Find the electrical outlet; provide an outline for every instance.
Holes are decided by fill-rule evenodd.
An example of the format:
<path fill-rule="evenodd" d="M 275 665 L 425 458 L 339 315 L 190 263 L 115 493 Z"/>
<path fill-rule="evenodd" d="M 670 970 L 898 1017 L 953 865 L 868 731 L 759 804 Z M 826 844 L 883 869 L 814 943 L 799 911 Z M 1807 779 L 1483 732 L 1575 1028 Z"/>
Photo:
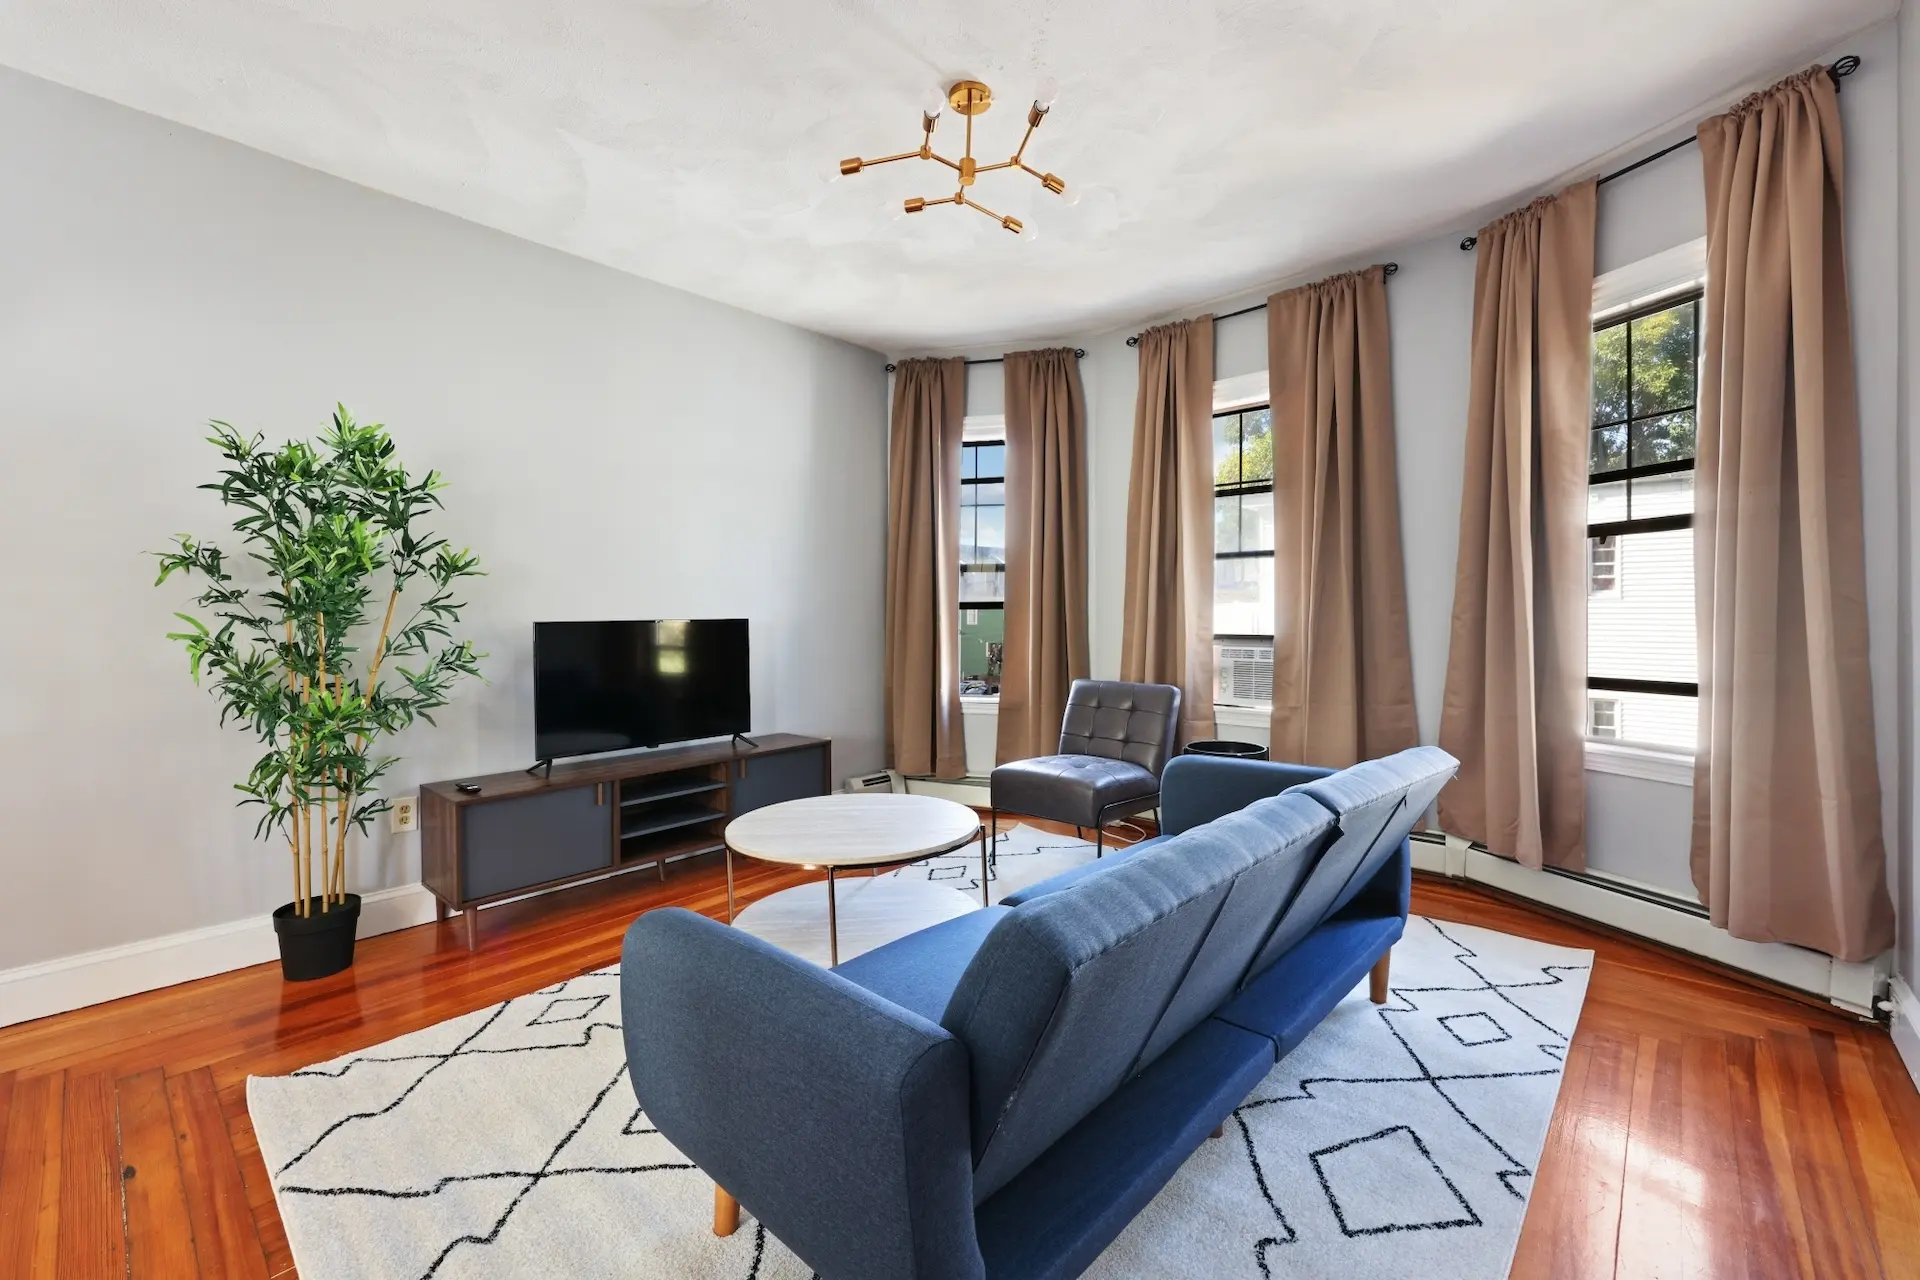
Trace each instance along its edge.
<path fill-rule="evenodd" d="M 415 831 L 417 822 L 416 798 L 412 796 L 393 798 L 390 810 L 390 829 L 392 833 L 401 833 Z"/>

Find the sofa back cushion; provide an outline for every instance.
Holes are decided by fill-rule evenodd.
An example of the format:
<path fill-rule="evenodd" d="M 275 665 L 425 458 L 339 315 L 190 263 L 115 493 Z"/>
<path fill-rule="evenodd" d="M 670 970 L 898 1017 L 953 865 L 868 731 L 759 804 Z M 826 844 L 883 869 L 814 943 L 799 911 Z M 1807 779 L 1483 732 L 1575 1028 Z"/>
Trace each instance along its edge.
<path fill-rule="evenodd" d="M 1307 877 L 1295 899 L 1279 919 L 1247 973 L 1248 978 L 1265 970 L 1320 924 L 1341 909 L 1389 859 L 1459 766 L 1457 760 L 1438 748 L 1418 747 L 1382 759 L 1365 762 L 1303 785 L 1290 794 L 1313 798 L 1335 818 L 1339 833 Z"/>
<path fill-rule="evenodd" d="M 941 1022 L 970 1049 L 976 1203 L 994 1193 L 1094 1109 L 1132 1073 L 1241 877 L 1275 850 L 1272 833 L 1258 821 L 1234 819 L 1197 829 L 1135 855 L 1096 876 L 1014 908 L 988 936 L 957 985 Z M 1332 822 L 1312 801 L 1297 796 L 1295 824 L 1326 833 Z"/>
<path fill-rule="evenodd" d="M 1260 800 L 1242 810 L 1199 827 L 1188 833 L 1214 839 L 1252 840 L 1264 850 L 1259 860 L 1236 878 L 1215 921 L 1141 1053 L 1135 1069 L 1143 1069 L 1231 997 L 1279 915 L 1291 903 L 1333 835 L 1325 810 L 1303 795 L 1284 795 Z"/>

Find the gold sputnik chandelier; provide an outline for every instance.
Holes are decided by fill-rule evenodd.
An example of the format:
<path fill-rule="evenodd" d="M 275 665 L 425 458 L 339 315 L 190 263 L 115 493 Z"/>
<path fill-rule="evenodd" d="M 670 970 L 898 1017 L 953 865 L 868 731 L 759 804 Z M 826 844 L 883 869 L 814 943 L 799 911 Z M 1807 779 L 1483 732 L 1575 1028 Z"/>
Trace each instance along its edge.
<path fill-rule="evenodd" d="M 1018 148 L 1008 160 L 981 166 L 973 156 L 973 118 L 992 106 L 992 92 L 986 84 L 973 80 L 960 80 L 947 89 L 943 101 L 937 101 L 922 109 L 923 140 L 918 149 L 875 159 L 850 158 L 840 161 L 839 172 L 848 177 L 870 167 L 913 158 L 938 162 L 957 172 L 959 185 L 953 195 L 934 199 L 914 197 L 904 200 L 904 213 L 915 214 L 937 205 L 965 206 L 993 218 L 1010 232 L 1021 233 L 1026 227 L 1019 218 L 994 212 L 967 196 L 980 174 L 1017 168 L 1033 176 L 1051 193 L 1064 196 L 1068 185 L 1057 175 L 1035 169 L 1023 160 L 1032 136 L 1050 110 L 1055 90 L 1050 86 L 1042 90 L 1043 96 L 1034 100 L 1027 115 L 1027 128 Z M 930 141 L 944 106 L 950 106 L 966 119 L 965 155 L 957 162 L 933 151 Z"/>

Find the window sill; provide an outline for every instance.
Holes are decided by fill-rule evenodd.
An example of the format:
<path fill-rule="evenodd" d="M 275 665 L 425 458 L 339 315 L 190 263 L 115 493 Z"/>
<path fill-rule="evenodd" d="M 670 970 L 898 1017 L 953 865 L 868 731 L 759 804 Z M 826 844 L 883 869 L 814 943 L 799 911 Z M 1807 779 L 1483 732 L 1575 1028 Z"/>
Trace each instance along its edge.
<path fill-rule="evenodd" d="M 998 694 L 985 694 L 979 695 L 961 694 L 960 699 L 962 714 L 996 714 L 1000 699 Z"/>
<path fill-rule="evenodd" d="M 1588 771 L 1691 787 L 1694 776 L 1695 757 L 1690 753 L 1587 739 L 1585 743 L 1585 766 Z"/>
<path fill-rule="evenodd" d="M 1216 704 L 1214 710 L 1215 725 L 1239 728 L 1268 728 L 1271 720 L 1270 709 L 1251 706 Z"/>

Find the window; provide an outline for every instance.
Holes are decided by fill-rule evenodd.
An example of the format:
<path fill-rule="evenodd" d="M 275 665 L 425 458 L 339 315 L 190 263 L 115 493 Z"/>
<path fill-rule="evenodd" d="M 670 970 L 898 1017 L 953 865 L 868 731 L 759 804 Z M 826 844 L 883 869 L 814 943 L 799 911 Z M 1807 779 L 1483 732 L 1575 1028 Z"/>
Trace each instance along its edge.
<path fill-rule="evenodd" d="M 1589 584 L 1590 595 L 1601 595 L 1618 591 L 1618 540 L 1614 535 L 1590 539 Z"/>
<path fill-rule="evenodd" d="M 1691 752 L 1696 746 L 1697 673 L 1692 532 L 1701 295 L 1697 289 L 1599 319 L 1594 327 L 1588 506 L 1589 563 L 1588 676 L 1589 700 L 1587 735 Z"/>
<path fill-rule="evenodd" d="M 961 691 L 963 695 L 994 695 L 999 693 L 1004 636 L 1005 562 L 1005 441 L 992 440 L 962 443 L 960 530 L 960 631 Z"/>
<path fill-rule="evenodd" d="M 1267 705 L 1271 703 L 1273 627 L 1275 619 L 1273 457 L 1270 407 L 1260 406 L 1216 414 L 1213 418 L 1215 478 L 1215 579 L 1214 606 L 1216 702 L 1229 705 Z"/>

